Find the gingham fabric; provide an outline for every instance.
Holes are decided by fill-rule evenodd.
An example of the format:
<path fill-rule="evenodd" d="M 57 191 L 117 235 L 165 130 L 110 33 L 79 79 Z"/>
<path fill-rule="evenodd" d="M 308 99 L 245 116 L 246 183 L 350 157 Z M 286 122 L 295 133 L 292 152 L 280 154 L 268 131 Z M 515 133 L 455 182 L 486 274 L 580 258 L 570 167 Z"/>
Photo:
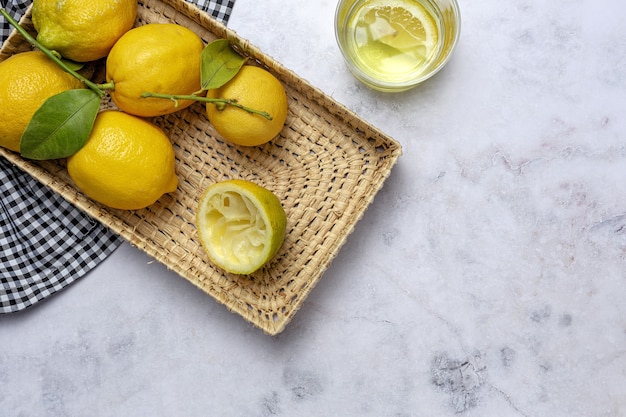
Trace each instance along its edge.
<path fill-rule="evenodd" d="M 119 246 L 122 239 L 22 171 L 0 156 L 0 313 L 10 313 L 22 310 L 57 292 L 86 274 Z M 226 24 L 234 6 L 235 0 L 187 0 Z M 0 0 L 2 7 L 17 20 L 23 15 L 32 0 Z M 0 15 L 0 44 L 5 41 L 13 28 Z"/>
<path fill-rule="evenodd" d="M 32 0 L 0 0 L 0 3 L 5 10 L 18 21 L 32 2 Z M 0 41 L 4 42 L 11 32 L 13 28 L 5 21 L 4 17 L 0 15 Z"/>
<path fill-rule="evenodd" d="M 186 0 L 189 2 L 196 5 L 200 9 L 208 12 L 215 18 L 227 25 L 228 20 L 230 16 L 236 0 L 207 0 Z"/>
<path fill-rule="evenodd" d="M 54 293 L 71 283 L 98 264 L 118 246 L 121 240 L 98 223 L 75 208 L 61 197 L 48 189 L 3 158 L 0 158 L 0 189 L 2 196 L 0 203 L 0 312 L 7 313 L 21 310 Z"/>

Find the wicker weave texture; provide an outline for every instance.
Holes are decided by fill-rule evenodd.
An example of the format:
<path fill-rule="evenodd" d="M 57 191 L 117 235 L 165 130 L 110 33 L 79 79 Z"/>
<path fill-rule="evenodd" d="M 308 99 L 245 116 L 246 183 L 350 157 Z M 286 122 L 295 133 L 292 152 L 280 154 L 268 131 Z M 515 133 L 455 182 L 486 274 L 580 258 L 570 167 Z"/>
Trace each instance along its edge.
<path fill-rule="evenodd" d="M 250 148 L 235 146 L 221 140 L 207 119 L 203 104 L 199 103 L 173 114 L 151 119 L 167 133 L 175 147 L 179 185 L 175 192 L 164 196 L 153 205 L 143 210 L 127 211 L 109 209 L 84 196 L 73 184 L 67 173 L 64 160 L 36 162 L 25 160 L 15 153 L 0 148 L 0 154 L 169 268 L 269 335 L 279 334 L 293 317 L 338 252 L 391 171 L 401 153 L 400 144 L 351 112 L 206 14 L 181 0 L 140 0 L 137 24 L 172 22 L 192 28 L 207 43 L 217 38 L 228 38 L 241 53 L 249 57 L 249 63 L 264 66 L 284 84 L 288 97 L 289 111 L 285 127 L 277 138 L 266 145 Z M 197 238 L 194 221 L 199 196 L 211 183 L 232 178 L 239 178 L 253 181 L 273 191 L 280 199 L 287 214 L 287 232 L 284 244 L 272 261 L 251 276 L 231 275 L 214 266 L 206 256 Z M 0 61 L 32 47 L 17 33 L 13 33 L 0 51 Z M 29 11 L 20 23 L 34 34 Z M 95 71 L 97 82 L 104 69 L 101 61 Z"/>

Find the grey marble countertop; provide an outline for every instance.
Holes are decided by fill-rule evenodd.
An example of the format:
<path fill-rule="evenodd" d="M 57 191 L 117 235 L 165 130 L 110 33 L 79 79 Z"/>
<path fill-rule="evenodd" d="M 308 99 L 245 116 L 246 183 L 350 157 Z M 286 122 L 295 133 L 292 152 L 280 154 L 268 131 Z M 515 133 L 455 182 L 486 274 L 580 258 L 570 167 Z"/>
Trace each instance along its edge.
<path fill-rule="evenodd" d="M 0 317 L 0 416 L 230 416 L 520 416 L 617 417 L 626 415 L 626 46 L 626 6 L 618 0 L 559 0 L 461 1 L 462 33 L 456 53 L 445 69 L 421 87 L 402 94 L 388 95 L 367 90 L 348 73 L 336 46 L 333 29 L 334 1 L 237 0 L 229 26 L 262 50 L 402 143 L 404 152 L 384 186 L 332 264 L 285 331 L 274 338 L 263 333 L 137 249 L 125 243 L 102 264 L 62 292 L 24 312 Z"/>

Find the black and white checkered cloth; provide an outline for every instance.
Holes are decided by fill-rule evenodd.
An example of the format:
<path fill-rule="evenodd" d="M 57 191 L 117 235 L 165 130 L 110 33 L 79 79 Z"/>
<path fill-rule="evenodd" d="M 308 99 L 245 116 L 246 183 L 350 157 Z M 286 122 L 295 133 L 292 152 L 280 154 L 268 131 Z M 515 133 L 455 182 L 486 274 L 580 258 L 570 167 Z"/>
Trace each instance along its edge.
<path fill-rule="evenodd" d="M 229 18 L 232 12 L 235 2 L 235 0 L 186 0 L 189 2 L 196 5 L 200 9 L 205 11 L 212 15 L 215 19 L 227 24 Z"/>
<path fill-rule="evenodd" d="M 122 239 L 22 171 L 0 156 L 0 313 L 10 313 L 22 310 L 57 292 L 86 274 L 119 246 Z M 186 0 L 226 24 L 234 6 L 235 0 Z M 2 7 L 17 20 L 23 15 L 32 0 L 0 0 Z M 13 30 L 0 15 L 0 46 Z"/>
<path fill-rule="evenodd" d="M 62 198 L 14 166 L 5 159 L 0 157 L 0 189 L 2 196 L 0 203 L 0 313 L 8 313 L 23 309 L 56 292 L 77 279 L 104 259 L 117 247 L 121 240 L 97 222 L 74 207 Z"/>

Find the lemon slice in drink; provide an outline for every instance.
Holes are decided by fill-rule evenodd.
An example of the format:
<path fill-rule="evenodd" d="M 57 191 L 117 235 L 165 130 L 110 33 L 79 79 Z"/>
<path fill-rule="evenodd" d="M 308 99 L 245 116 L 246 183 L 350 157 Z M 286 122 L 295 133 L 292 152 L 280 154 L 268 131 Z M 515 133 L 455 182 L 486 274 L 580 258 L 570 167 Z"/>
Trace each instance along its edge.
<path fill-rule="evenodd" d="M 437 26 L 434 19 L 424 6 L 418 2 L 401 2 L 397 4 L 377 6 L 369 10 L 363 19 L 370 23 L 373 39 L 402 51 L 406 51 L 422 47 L 429 53 L 436 46 L 438 39 Z"/>
<path fill-rule="evenodd" d="M 286 216 L 280 201 L 271 191 L 252 182 L 244 180 L 227 180 L 209 186 L 200 199 L 196 217 L 196 225 L 201 243 L 213 263 L 228 272 L 245 275 L 253 273 L 273 258 L 283 243 L 286 227 Z"/>
<path fill-rule="evenodd" d="M 373 1 L 358 11 L 356 23 L 355 41 L 358 52 L 363 63 L 371 71 L 389 76 L 402 76 L 413 73 L 426 66 L 435 54 L 439 44 L 439 36 L 437 24 L 431 12 L 419 2 L 399 0 L 395 1 L 379 2 Z"/>

